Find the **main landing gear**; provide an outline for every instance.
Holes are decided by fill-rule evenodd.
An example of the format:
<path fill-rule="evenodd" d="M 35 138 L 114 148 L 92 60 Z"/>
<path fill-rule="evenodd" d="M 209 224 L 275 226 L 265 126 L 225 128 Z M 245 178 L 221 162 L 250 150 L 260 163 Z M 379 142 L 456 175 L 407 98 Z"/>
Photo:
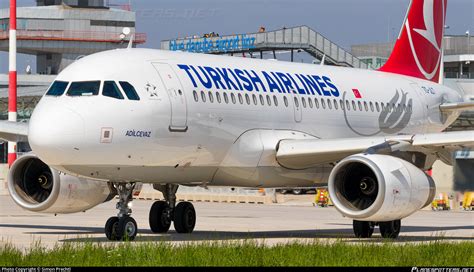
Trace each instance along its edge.
<path fill-rule="evenodd" d="M 117 241 L 121 240 L 126 241 L 132 241 L 136 237 L 138 230 L 136 221 L 130 216 L 132 212 L 131 207 L 132 199 L 132 192 L 135 186 L 135 183 L 115 183 L 113 184 L 117 191 L 119 197 L 119 201 L 116 206 L 119 211 L 117 216 L 111 217 L 108 219 L 105 225 L 105 232 L 106 236 L 109 240 L 113 240 Z"/>
<path fill-rule="evenodd" d="M 355 236 L 359 238 L 369 238 L 372 236 L 375 226 L 378 225 L 383 238 L 387 238 L 394 239 L 398 237 L 401 229 L 401 220 L 388 221 L 384 222 L 375 222 L 363 221 L 353 220 L 353 228 Z"/>
<path fill-rule="evenodd" d="M 161 191 L 166 201 L 156 201 L 151 207 L 149 215 L 149 223 L 151 230 L 155 233 L 166 233 L 169 229 L 171 225 L 173 221 L 176 232 L 181 233 L 191 233 L 194 229 L 196 221 L 196 213 L 193 204 L 189 202 L 181 202 L 176 205 L 176 193 L 179 185 L 170 184 L 162 185 L 156 184 L 153 185 L 154 189 Z"/>
<path fill-rule="evenodd" d="M 179 185 L 165 184 L 167 185 L 154 185 L 154 188 L 162 192 L 166 201 L 157 201 L 152 205 L 149 216 L 149 222 L 151 230 L 156 233 L 164 233 L 168 231 L 173 221 L 176 232 L 181 233 L 191 233 L 194 229 L 196 221 L 196 213 L 193 205 L 189 202 L 181 202 L 176 205 L 176 193 Z M 138 230 L 136 221 L 130 216 L 132 212 L 131 205 L 133 198 L 132 193 L 136 183 L 113 183 L 118 193 L 119 201 L 116 206 L 119 211 L 117 216 L 110 217 L 105 224 L 105 232 L 106 236 L 109 240 L 122 241 L 132 241 L 136 237 Z"/>

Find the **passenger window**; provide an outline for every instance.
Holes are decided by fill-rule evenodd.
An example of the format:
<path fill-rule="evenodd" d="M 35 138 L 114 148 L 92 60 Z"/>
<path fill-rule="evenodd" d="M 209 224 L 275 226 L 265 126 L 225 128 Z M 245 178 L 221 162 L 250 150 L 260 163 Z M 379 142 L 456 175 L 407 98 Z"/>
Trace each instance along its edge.
<path fill-rule="evenodd" d="M 46 94 L 46 95 L 51 96 L 59 96 L 63 95 L 69 83 L 70 82 L 58 81 L 54 81 L 54 82 L 49 89 Z"/>
<path fill-rule="evenodd" d="M 247 94 L 245 94 L 246 103 L 249 105 L 250 105 L 250 96 Z"/>
<path fill-rule="evenodd" d="M 273 98 L 275 106 L 278 106 L 278 99 L 274 94 Z"/>
<path fill-rule="evenodd" d="M 298 108 L 299 106 L 299 102 L 297 98 L 298 97 L 294 97 L 294 102 L 296 107 Z"/>
<path fill-rule="evenodd" d="M 263 95 L 259 95 L 260 101 L 260 102 L 262 106 L 265 105 L 265 101 L 264 100 Z"/>
<path fill-rule="evenodd" d="M 355 112 L 356 110 L 356 105 L 355 101 L 352 101 L 352 107 Z"/>
<path fill-rule="evenodd" d="M 228 96 L 226 92 L 224 92 L 223 95 L 225 103 L 228 104 L 229 102 Z"/>
<path fill-rule="evenodd" d="M 350 104 L 348 100 L 346 100 L 346 108 L 349 112 L 350 110 Z"/>
<path fill-rule="evenodd" d="M 313 108 L 313 101 L 310 97 L 308 100 L 309 107 L 312 108 Z"/>
<path fill-rule="evenodd" d="M 258 104 L 256 95 L 254 94 L 253 93 L 252 98 L 255 106 L 256 105 Z"/>
<path fill-rule="evenodd" d="M 370 102 L 370 106 L 371 112 L 374 112 L 374 106 L 372 102 Z"/>
<path fill-rule="evenodd" d="M 221 103 L 221 98 L 220 93 L 217 92 L 216 94 L 216 98 L 218 103 Z"/>
<path fill-rule="evenodd" d="M 104 96 L 110 97 L 118 99 L 124 99 L 123 95 L 114 81 L 105 81 L 104 84 L 102 94 Z"/>
<path fill-rule="evenodd" d="M 212 93 L 210 91 L 208 94 L 209 98 L 209 100 L 212 104 L 214 102 L 214 98 Z"/>
<path fill-rule="evenodd" d="M 315 102 L 315 106 L 318 110 L 319 108 L 319 101 L 316 97 L 314 101 Z"/>
<path fill-rule="evenodd" d="M 321 98 L 321 105 L 324 110 L 326 107 L 325 100 Z"/>
<path fill-rule="evenodd" d="M 368 106 L 366 101 L 364 101 L 364 105 L 365 111 L 368 111 Z"/>
<path fill-rule="evenodd" d="M 196 91 L 194 89 L 193 94 L 195 102 L 198 102 L 199 98 L 198 100 L 198 95 Z"/>
<path fill-rule="evenodd" d="M 140 100 L 140 98 L 135 90 L 135 88 L 129 83 L 124 81 L 120 81 L 119 83 L 128 99 L 131 100 Z"/>
<path fill-rule="evenodd" d="M 271 106 L 271 99 L 269 95 L 266 95 L 267 102 L 268 106 Z"/>
<path fill-rule="evenodd" d="M 206 97 L 204 92 L 202 90 L 201 93 L 201 97 L 203 102 L 206 102 Z"/>
<path fill-rule="evenodd" d="M 338 108 L 338 104 L 336 99 L 333 99 L 334 107 L 337 111 Z"/>
<path fill-rule="evenodd" d="M 239 92 L 238 97 L 240 104 L 243 104 L 243 98 L 241 94 Z"/>
<path fill-rule="evenodd" d="M 359 100 L 358 102 L 358 107 L 359 111 L 362 111 L 362 104 Z"/>
<path fill-rule="evenodd" d="M 329 99 L 327 99 L 327 104 L 329 109 L 333 109 L 332 108 L 331 100 Z"/>
<path fill-rule="evenodd" d="M 306 108 L 306 102 L 305 98 L 301 98 L 303 107 Z"/>
<path fill-rule="evenodd" d="M 341 110 L 344 110 L 344 102 L 341 100 L 339 100 Z"/>
<path fill-rule="evenodd" d="M 234 93 L 231 93 L 231 99 L 233 104 L 236 104 L 236 99 Z"/>
<path fill-rule="evenodd" d="M 380 110 L 380 108 L 378 102 L 375 102 L 376 111 L 379 112 Z"/>
<path fill-rule="evenodd" d="M 72 82 L 68 90 L 67 95 L 70 96 L 91 96 L 98 95 L 100 87 L 100 81 L 85 81 L 83 82 Z"/>
<path fill-rule="evenodd" d="M 283 98 L 285 106 L 288 107 L 288 100 L 286 96 L 283 97 L 285 98 Z"/>

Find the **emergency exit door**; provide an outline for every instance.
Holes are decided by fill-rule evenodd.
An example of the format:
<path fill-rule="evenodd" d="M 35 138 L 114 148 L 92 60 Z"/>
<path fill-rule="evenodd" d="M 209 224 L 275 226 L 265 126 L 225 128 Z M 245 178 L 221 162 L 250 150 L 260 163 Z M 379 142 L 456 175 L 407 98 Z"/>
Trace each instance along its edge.
<path fill-rule="evenodd" d="M 172 69 L 170 65 L 166 63 L 160 63 L 154 62 L 153 65 L 160 77 L 164 88 L 169 98 L 171 109 L 171 116 L 170 123 L 169 127 L 170 131 L 183 132 L 187 131 L 187 109 L 185 93 L 182 85 L 179 79 L 176 74 Z"/>

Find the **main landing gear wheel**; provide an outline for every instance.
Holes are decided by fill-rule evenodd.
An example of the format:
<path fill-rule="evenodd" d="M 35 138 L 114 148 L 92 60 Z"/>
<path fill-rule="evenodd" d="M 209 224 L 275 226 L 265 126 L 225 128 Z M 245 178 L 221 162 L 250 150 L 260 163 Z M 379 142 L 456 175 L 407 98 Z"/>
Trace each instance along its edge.
<path fill-rule="evenodd" d="M 372 236 L 374 229 L 374 222 L 364 221 L 353 220 L 353 227 L 354 233 L 357 238 L 369 238 Z"/>
<path fill-rule="evenodd" d="M 168 204 L 164 201 L 157 201 L 153 203 L 153 204 L 150 210 L 149 217 L 149 223 L 151 231 L 155 233 L 164 233 L 168 231 L 171 225 L 171 209 Z"/>
<path fill-rule="evenodd" d="M 122 240 L 125 241 L 132 241 L 136 236 L 138 232 L 137 222 L 130 216 L 132 212 L 131 208 L 132 194 L 135 184 L 136 183 L 113 183 L 113 185 L 116 189 L 119 197 L 119 201 L 116 206 L 119 211 L 118 216 L 110 217 L 107 221 L 105 225 L 105 232 L 106 236 L 109 240 L 116 241 Z"/>
<path fill-rule="evenodd" d="M 163 233 L 168 231 L 172 222 L 174 222 L 174 227 L 177 233 L 191 233 L 194 229 L 196 222 L 196 213 L 193 204 L 189 202 L 181 202 L 176 205 L 176 194 L 179 185 L 173 184 L 154 184 L 152 188 L 161 191 L 166 201 L 158 201 L 153 204 L 150 210 L 149 219 L 150 229 L 156 233 Z"/>
<path fill-rule="evenodd" d="M 174 213 L 174 225 L 176 232 L 181 233 L 191 233 L 194 229 L 196 221 L 196 215 L 195 210 L 192 203 L 188 202 L 180 202 L 176 207 Z"/>
<path fill-rule="evenodd" d="M 395 221 L 379 222 L 379 226 L 381 234 L 383 238 L 387 238 L 394 239 L 398 237 L 401 229 L 401 220 L 393 220 Z"/>

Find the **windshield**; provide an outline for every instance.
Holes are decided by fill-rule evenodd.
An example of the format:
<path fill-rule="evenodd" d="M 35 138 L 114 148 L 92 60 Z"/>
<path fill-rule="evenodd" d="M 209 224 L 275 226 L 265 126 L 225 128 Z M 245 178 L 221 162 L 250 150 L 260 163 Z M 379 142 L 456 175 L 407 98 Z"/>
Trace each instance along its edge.
<path fill-rule="evenodd" d="M 121 81 L 119 82 L 126 95 L 129 100 L 140 100 L 140 99 L 134 87 L 129 83 L 124 81 Z"/>
<path fill-rule="evenodd" d="M 104 84 L 102 94 L 104 96 L 110 97 L 118 99 L 124 99 L 123 95 L 114 81 L 105 81 Z"/>
<path fill-rule="evenodd" d="M 70 82 L 59 81 L 55 81 L 51 86 L 47 92 L 46 95 L 51 96 L 61 96 L 65 91 L 69 83 Z"/>
<path fill-rule="evenodd" d="M 100 85 L 100 81 L 86 81 L 82 82 L 72 82 L 68 90 L 67 95 L 70 96 L 91 96 L 98 95 L 99 93 Z"/>

